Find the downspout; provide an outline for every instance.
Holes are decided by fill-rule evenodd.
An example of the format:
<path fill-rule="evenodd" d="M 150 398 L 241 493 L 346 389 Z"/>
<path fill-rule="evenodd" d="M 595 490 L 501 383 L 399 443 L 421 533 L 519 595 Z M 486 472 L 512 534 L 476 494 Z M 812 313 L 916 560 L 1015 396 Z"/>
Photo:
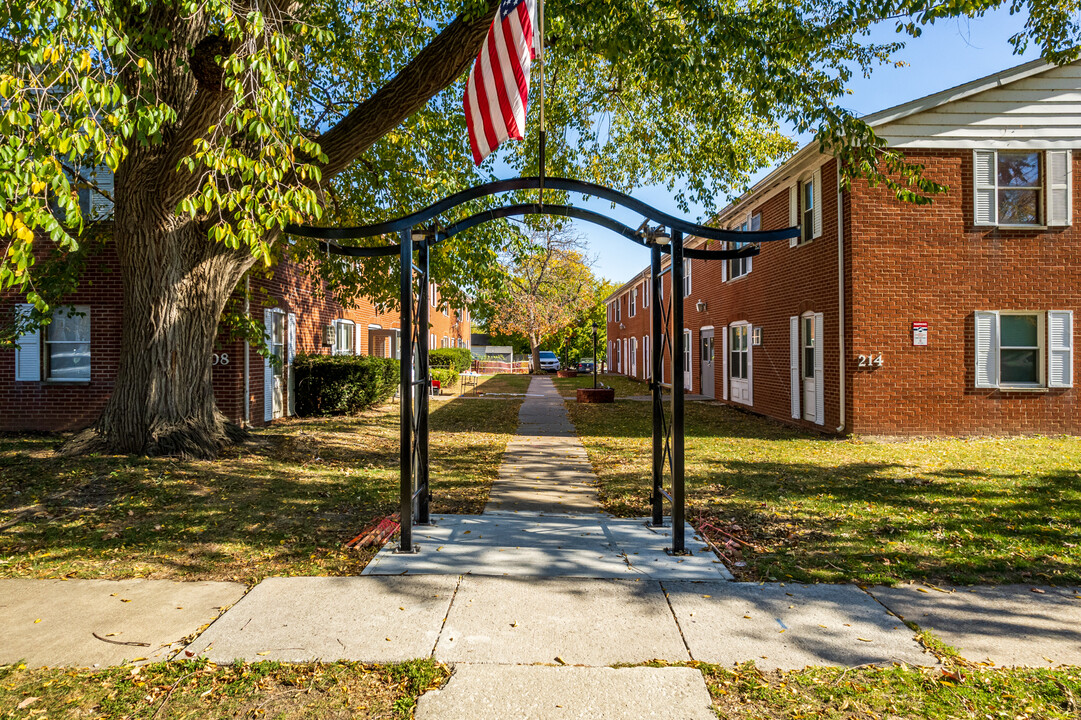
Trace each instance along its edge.
<path fill-rule="evenodd" d="M 243 373 L 244 395 L 244 409 L 243 418 L 245 427 L 251 427 L 250 410 L 250 344 L 245 340 L 244 347 L 244 368 Z M 250 321 L 250 276 L 245 276 L 245 294 L 244 307 L 245 317 Z"/>
<path fill-rule="evenodd" d="M 846 416 L 845 412 L 846 402 L 845 309 L 844 258 L 844 228 L 843 195 L 841 181 L 840 162 L 836 161 L 837 179 L 837 213 L 838 235 L 838 297 L 839 331 L 838 335 L 839 347 L 839 418 L 840 424 L 835 431 L 842 434 L 846 425 Z"/>

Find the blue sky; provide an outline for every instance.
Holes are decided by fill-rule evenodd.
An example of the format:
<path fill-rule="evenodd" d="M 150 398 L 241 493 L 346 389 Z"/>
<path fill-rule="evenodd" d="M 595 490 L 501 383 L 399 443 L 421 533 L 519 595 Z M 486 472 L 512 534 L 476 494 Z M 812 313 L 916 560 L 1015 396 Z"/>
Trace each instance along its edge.
<path fill-rule="evenodd" d="M 905 48 L 895 57 L 908 65 L 900 68 L 880 67 L 869 78 L 855 77 L 850 85 L 852 93 L 844 104 L 859 115 L 865 115 L 982 77 L 1038 57 L 1038 49 L 1030 47 L 1023 56 L 1014 55 L 1007 39 L 1022 28 L 1025 16 L 1011 16 L 1005 11 L 999 11 L 977 20 L 951 20 L 925 28 L 921 37 L 907 39 Z M 597 259 L 593 269 L 601 276 L 622 282 L 649 263 L 648 251 L 604 230 L 580 223 L 578 230 L 587 240 L 590 252 Z M 671 194 L 663 187 L 642 188 L 630 194 L 668 212 L 680 214 Z M 629 225 L 637 226 L 642 219 L 632 213 L 622 214 L 611 209 L 609 203 L 594 201 L 585 205 L 600 211 L 612 213 Z M 898 39 L 891 22 L 871 37 L 878 42 Z M 702 208 L 692 208 L 692 217 L 701 216 Z M 754 179 L 764 176 L 771 168 L 763 168 Z"/>

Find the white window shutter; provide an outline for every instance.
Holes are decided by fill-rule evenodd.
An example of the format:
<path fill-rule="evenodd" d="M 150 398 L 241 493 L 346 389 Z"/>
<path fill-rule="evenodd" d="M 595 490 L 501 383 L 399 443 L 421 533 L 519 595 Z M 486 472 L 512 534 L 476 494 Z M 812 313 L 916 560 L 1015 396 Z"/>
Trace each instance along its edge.
<path fill-rule="evenodd" d="M 798 186 L 798 182 L 789 188 L 789 227 L 797 227 L 799 224 L 799 216 L 798 199 L 799 195 Z M 789 246 L 794 247 L 798 244 L 799 238 L 795 237 L 789 239 Z"/>
<path fill-rule="evenodd" d="M 287 317 L 287 349 L 286 364 L 291 365 L 296 353 L 296 336 L 297 332 L 296 317 L 295 313 L 289 313 Z"/>
<path fill-rule="evenodd" d="M 974 191 L 973 200 L 975 225 L 997 225 L 996 186 L 995 172 L 996 168 L 996 151 L 974 150 Z"/>
<path fill-rule="evenodd" d="M 976 311 L 974 315 L 975 345 L 975 388 L 994 388 L 998 386 L 998 313 L 994 311 Z"/>
<path fill-rule="evenodd" d="M 801 399 L 801 386 L 799 368 L 800 349 L 799 334 L 799 316 L 790 316 L 790 370 L 791 392 L 791 417 L 797 420 L 801 419 L 800 403 Z"/>
<path fill-rule="evenodd" d="M 728 328 L 724 327 L 721 332 L 722 346 L 722 399 L 729 400 L 728 340 Z"/>
<path fill-rule="evenodd" d="M 721 260 L 721 282 L 727 282 L 728 278 L 728 266 L 731 261 L 727 260 Z"/>
<path fill-rule="evenodd" d="M 273 418 L 273 369 L 269 356 L 264 357 L 264 422 L 270 422 Z M 269 345 L 271 338 L 271 331 L 273 319 L 271 310 L 265 308 L 264 313 L 265 336 Z"/>
<path fill-rule="evenodd" d="M 106 165 L 100 165 L 93 170 L 89 179 L 97 189 L 91 188 L 89 195 L 89 219 L 96 220 L 104 220 L 112 217 L 114 205 L 113 201 L 97 191 L 99 189 L 112 196 L 114 187 L 114 177 L 112 172 Z"/>
<path fill-rule="evenodd" d="M 814 225 L 812 238 L 817 238 L 821 236 L 823 232 L 823 208 L 822 177 L 821 168 L 814 170 L 813 177 L 813 190 L 814 196 L 813 219 Z"/>
<path fill-rule="evenodd" d="M 41 331 L 39 327 L 18 336 L 17 340 L 18 348 L 15 354 L 15 380 L 22 382 L 39 382 L 41 378 Z M 34 307 L 29 304 L 19 304 L 15 306 L 16 320 L 29 317 Z"/>
<path fill-rule="evenodd" d="M 1058 151 L 1047 151 L 1048 184 L 1047 195 L 1047 225 L 1052 226 L 1069 226 L 1071 222 L 1071 150 L 1060 150 Z"/>
<path fill-rule="evenodd" d="M 691 259 L 685 257 L 684 264 L 684 290 L 683 297 L 688 297 L 692 294 Z"/>
<path fill-rule="evenodd" d="M 824 407 L 824 344 L 823 340 L 824 334 L 823 328 L 824 322 L 824 317 L 822 313 L 814 314 L 815 331 L 815 395 L 816 399 L 815 418 L 815 423 L 821 425 L 825 424 Z"/>
<path fill-rule="evenodd" d="M 749 224 L 751 231 L 757 232 L 761 230 L 761 214 L 756 214 L 751 217 Z M 753 270 L 753 257 L 748 257 L 746 261 L 746 267 L 748 274 Z"/>
<path fill-rule="evenodd" d="M 1072 323 L 1072 311 L 1048 311 L 1047 316 L 1048 340 L 1048 387 L 1057 388 L 1065 388 L 1072 387 L 1073 364 L 1072 355 L 1073 336 Z"/>

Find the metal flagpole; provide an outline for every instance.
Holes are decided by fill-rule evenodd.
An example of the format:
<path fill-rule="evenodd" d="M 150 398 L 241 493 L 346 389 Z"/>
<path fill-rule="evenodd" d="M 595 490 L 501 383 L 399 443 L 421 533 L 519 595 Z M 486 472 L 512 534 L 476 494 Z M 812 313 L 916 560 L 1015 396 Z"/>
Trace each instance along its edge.
<path fill-rule="evenodd" d="M 546 169 L 546 135 L 544 83 L 545 79 L 544 66 L 544 56 L 545 52 L 544 39 L 544 0 L 538 0 L 538 11 L 537 15 L 539 35 L 538 69 L 539 79 L 539 101 L 540 105 L 539 118 L 539 195 L 540 204 L 543 208 L 544 200 L 544 184 Z"/>

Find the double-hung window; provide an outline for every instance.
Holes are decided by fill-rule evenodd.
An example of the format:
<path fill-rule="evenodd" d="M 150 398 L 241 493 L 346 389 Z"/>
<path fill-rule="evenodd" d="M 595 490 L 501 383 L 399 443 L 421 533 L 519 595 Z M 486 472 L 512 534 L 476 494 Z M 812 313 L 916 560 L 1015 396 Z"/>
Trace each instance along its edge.
<path fill-rule="evenodd" d="M 636 287 L 630 291 L 629 300 L 629 317 L 633 317 L 636 316 L 637 308 L 637 304 L 638 288 Z"/>
<path fill-rule="evenodd" d="M 748 257 L 736 258 L 726 261 L 729 263 L 728 274 L 728 278 L 732 280 L 739 278 L 751 272 L 752 266 L 752 259 L 749 255 Z M 759 231 L 761 228 L 761 214 L 756 214 L 748 218 L 748 220 L 740 225 L 739 229 L 741 232 L 754 231 Z M 729 244 L 729 248 L 733 250 L 738 250 L 745 247 L 749 247 L 750 243 L 744 242 L 733 242 Z"/>
<path fill-rule="evenodd" d="M 790 188 L 789 203 L 789 221 L 791 226 L 800 226 L 800 237 L 790 239 L 790 247 L 805 244 L 821 236 L 823 231 L 822 208 L 822 175 L 820 167 Z"/>
<path fill-rule="evenodd" d="M 975 150 L 974 155 L 974 224 L 1013 227 L 1067 226 L 1071 223 L 1070 191 L 1071 183 L 1071 154 L 1069 150 Z"/>
<path fill-rule="evenodd" d="M 91 378 L 91 315 L 89 306 L 70 306 L 57 309 L 53 314 L 50 323 L 43 327 L 25 327 L 32 312 L 32 305 L 20 305 L 16 308 L 21 333 L 17 340 L 18 347 L 15 358 L 16 370 L 16 381 L 30 381 L 37 382 L 43 379 L 58 382 L 88 382 Z"/>
<path fill-rule="evenodd" d="M 975 386 L 981 388 L 995 388 L 1007 390 L 1028 390 L 1050 388 L 1072 387 L 1073 371 L 1072 348 L 1073 342 L 1072 311 L 976 311 L 975 315 Z"/>
<path fill-rule="evenodd" d="M 335 334 L 334 355 L 354 355 L 354 334 L 355 326 L 352 321 L 344 320 L 337 320 L 334 322 L 335 328 Z"/>
<path fill-rule="evenodd" d="M 77 306 L 56 311 L 44 333 L 46 373 L 46 379 L 56 381 L 89 381 L 91 356 L 90 339 L 91 327 L 89 306 Z"/>

